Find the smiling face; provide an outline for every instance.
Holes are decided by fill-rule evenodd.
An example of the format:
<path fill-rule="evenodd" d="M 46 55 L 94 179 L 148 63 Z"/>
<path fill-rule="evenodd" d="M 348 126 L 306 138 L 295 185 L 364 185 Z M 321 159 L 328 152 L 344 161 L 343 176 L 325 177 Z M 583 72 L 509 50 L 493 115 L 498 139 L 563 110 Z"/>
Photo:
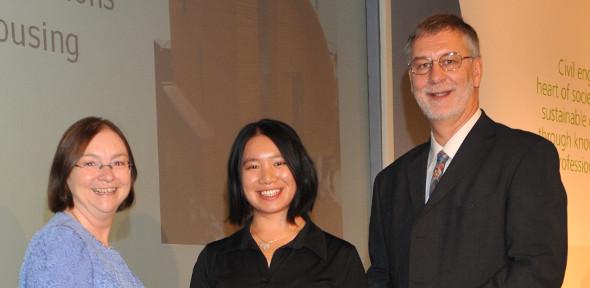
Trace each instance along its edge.
<path fill-rule="evenodd" d="M 297 188 L 296 182 L 286 162 L 278 148 L 269 137 L 262 135 L 257 135 L 249 139 L 245 146 L 242 159 L 243 159 L 241 169 L 243 190 L 245 197 L 252 208 L 253 217 L 263 216 L 278 215 L 286 219 L 289 206 L 295 195 Z"/>
<path fill-rule="evenodd" d="M 117 211 L 118 207 L 129 194 L 132 183 L 130 169 L 112 168 L 119 164 L 129 162 L 129 155 L 123 140 L 112 130 L 105 128 L 95 135 L 89 143 L 67 179 L 67 184 L 69 189 L 72 193 L 74 205 L 70 211 L 77 216 L 82 215 L 86 218 L 95 219 L 112 219 Z M 91 166 L 90 163 L 108 164 L 99 169 L 83 166 Z"/>
<path fill-rule="evenodd" d="M 464 57 L 472 56 L 470 47 L 464 35 L 454 30 L 446 29 L 434 34 L 428 34 L 416 39 L 412 46 L 411 53 L 412 59 L 422 57 L 434 59 L 432 69 L 424 75 L 417 75 L 410 72 L 410 78 L 412 91 L 417 102 L 425 115 L 432 123 L 443 122 L 453 125 L 459 125 L 467 120 L 479 108 L 478 97 L 478 90 L 481 78 L 481 57 L 464 59 L 461 66 L 454 71 L 444 71 L 436 61 L 443 55 L 453 52 L 458 53 Z"/>

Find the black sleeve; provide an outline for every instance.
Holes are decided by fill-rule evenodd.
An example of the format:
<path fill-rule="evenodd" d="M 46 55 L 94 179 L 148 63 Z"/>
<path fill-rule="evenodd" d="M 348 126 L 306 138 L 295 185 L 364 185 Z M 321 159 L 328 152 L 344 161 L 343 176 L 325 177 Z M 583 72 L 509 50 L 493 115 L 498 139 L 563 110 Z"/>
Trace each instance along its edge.
<path fill-rule="evenodd" d="M 344 280 L 342 288 L 363 288 L 367 287 L 367 280 L 365 275 L 365 271 L 361 260 L 356 249 L 353 246 L 352 248 L 347 262 Z"/>
<path fill-rule="evenodd" d="M 209 281 L 209 272 L 208 253 L 207 245 L 200 253 L 194 266 L 192 275 L 190 283 L 190 288 L 210 288 Z"/>
<path fill-rule="evenodd" d="M 521 287 L 554 288 L 561 287 L 565 272 L 567 253 L 567 204 L 566 193 L 559 174 L 559 158 L 555 147 L 546 141 L 541 141 L 530 149 L 521 161 L 514 175 L 508 192 L 506 233 L 507 253 L 508 260 L 506 265 L 485 283 L 481 287 L 485 288 L 502 287 Z"/>
<path fill-rule="evenodd" d="M 383 175 L 378 175 L 375 181 L 372 203 L 369 231 L 369 250 L 371 265 L 367 272 L 368 285 L 372 288 L 392 287 L 391 281 L 389 275 L 389 269 L 390 269 L 387 256 L 387 251 L 384 227 L 382 216 L 383 211 L 381 205 L 382 203 L 380 195 L 381 191 L 380 185 Z"/>

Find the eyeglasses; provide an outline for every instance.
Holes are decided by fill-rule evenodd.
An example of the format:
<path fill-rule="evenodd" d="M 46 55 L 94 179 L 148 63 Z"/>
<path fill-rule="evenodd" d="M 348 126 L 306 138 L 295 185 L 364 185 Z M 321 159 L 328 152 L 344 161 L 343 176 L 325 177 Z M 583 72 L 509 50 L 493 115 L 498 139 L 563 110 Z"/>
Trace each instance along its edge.
<path fill-rule="evenodd" d="M 462 63 L 463 59 L 471 59 L 478 58 L 475 56 L 468 56 L 462 57 L 459 53 L 455 52 L 451 52 L 441 56 L 437 59 L 422 57 L 415 58 L 408 64 L 409 70 L 412 74 L 421 75 L 426 74 L 430 72 L 433 66 L 433 62 L 437 61 L 442 70 L 447 72 L 456 70 L 460 68 Z"/>
<path fill-rule="evenodd" d="M 106 166 L 110 167 L 113 172 L 129 171 L 133 164 L 128 161 L 115 160 L 108 164 L 103 164 L 98 161 L 82 161 L 73 165 L 76 167 L 81 168 L 87 171 L 97 172 L 101 170 L 102 168 Z"/>

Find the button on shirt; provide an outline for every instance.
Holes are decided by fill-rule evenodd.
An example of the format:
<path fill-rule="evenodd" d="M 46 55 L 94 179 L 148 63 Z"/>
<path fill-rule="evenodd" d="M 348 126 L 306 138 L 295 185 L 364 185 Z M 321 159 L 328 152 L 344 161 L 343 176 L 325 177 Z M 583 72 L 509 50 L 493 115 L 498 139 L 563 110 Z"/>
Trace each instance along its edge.
<path fill-rule="evenodd" d="M 308 219 L 306 225 L 291 242 L 276 250 L 269 268 L 267 261 L 249 232 L 249 225 L 227 238 L 208 244 L 200 254 L 194 268 L 190 288 L 204 288 L 246 287 L 250 288 L 263 287 L 289 288 L 314 287 L 343 287 L 358 288 L 367 287 L 364 271 L 360 258 L 354 246 L 347 242 L 323 231 Z"/>
<path fill-rule="evenodd" d="M 437 155 L 442 149 L 449 156 L 449 160 L 447 160 L 443 173 L 450 165 L 461 145 L 477 121 L 480 117 L 482 113 L 479 108 L 475 114 L 454 134 L 444 146 L 437 143 L 432 132 L 431 133 L 431 143 L 426 174 L 425 203 L 428 202 L 430 194 L 430 188 L 433 171 L 436 164 Z"/>

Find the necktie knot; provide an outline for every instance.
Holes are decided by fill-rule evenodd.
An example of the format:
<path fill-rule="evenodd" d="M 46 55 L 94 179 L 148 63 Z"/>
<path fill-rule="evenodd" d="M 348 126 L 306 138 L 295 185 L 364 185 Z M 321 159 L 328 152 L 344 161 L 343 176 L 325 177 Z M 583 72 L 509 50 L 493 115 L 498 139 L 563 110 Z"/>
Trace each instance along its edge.
<path fill-rule="evenodd" d="M 437 155 L 437 156 L 436 166 L 442 165 L 443 169 L 447 161 L 448 161 L 449 157 L 444 151 L 445 150 L 441 150 Z"/>

